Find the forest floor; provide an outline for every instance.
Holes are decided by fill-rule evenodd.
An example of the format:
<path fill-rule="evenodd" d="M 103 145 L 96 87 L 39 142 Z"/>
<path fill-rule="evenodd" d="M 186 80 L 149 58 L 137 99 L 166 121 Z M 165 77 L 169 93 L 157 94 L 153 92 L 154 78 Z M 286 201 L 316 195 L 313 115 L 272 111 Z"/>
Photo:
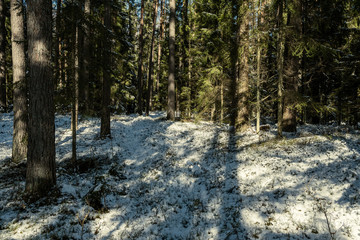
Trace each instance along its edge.
<path fill-rule="evenodd" d="M 78 139 L 78 165 L 76 171 L 70 166 L 71 146 L 70 116 L 56 115 L 56 141 L 57 187 L 44 198 L 32 203 L 26 202 L 24 194 L 26 164 L 15 165 L 10 161 L 12 142 L 12 114 L 0 114 L 0 239 L 360 239 L 360 132 L 344 126 L 301 125 L 296 134 L 286 134 L 284 139 L 276 139 L 276 125 L 271 125 L 270 131 L 258 135 L 251 131 L 241 134 L 229 134 L 229 126 L 209 123 L 174 122 L 166 121 L 163 113 L 154 113 L 147 117 L 118 115 L 111 118 L 112 139 L 99 140 L 100 119 L 84 118 L 79 122 Z"/>

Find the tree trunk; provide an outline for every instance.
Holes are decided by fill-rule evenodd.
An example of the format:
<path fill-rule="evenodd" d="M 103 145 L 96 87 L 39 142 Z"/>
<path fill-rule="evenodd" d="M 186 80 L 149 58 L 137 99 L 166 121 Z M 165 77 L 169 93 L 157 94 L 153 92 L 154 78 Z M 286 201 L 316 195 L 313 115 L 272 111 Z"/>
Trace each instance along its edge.
<path fill-rule="evenodd" d="M 283 126 L 283 131 L 288 132 L 296 132 L 296 124 L 297 126 L 295 105 L 297 100 L 296 99 L 298 88 L 300 64 L 300 58 L 293 55 L 293 49 L 292 47 L 296 41 L 300 38 L 300 34 L 302 30 L 301 7 L 301 0 L 292 1 L 292 10 L 289 10 L 288 17 L 288 25 L 290 28 L 290 33 L 286 41 L 287 45 L 287 50 L 284 73 L 285 74 L 284 95 L 284 108 L 282 124 Z"/>
<path fill-rule="evenodd" d="M 223 123 L 224 117 L 224 81 L 223 79 L 219 80 L 221 81 L 220 90 L 220 123 Z"/>
<path fill-rule="evenodd" d="M 141 0 L 141 14 L 140 19 L 139 38 L 139 47 L 138 66 L 138 72 L 137 76 L 138 80 L 138 102 L 137 111 L 139 115 L 142 115 L 143 105 L 143 66 L 142 62 L 143 54 L 143 36 L 144 16 L 144 1 L 146 0 Z"/>
<path fill-rule="evenodd" d="M 89 70 L 90 62 L 91 55 L 90 54 L 91 49 L 90 46 L 90 27 L 87 23 L 85 24 L 84 25 L 84 32 L 83 53 L 82 74 L 84 91 L 84 100 L 83 98 L 84 112 L 89 115 L 89 90 L 90 74 Z M 89 17 L 91 13 L 91 1 L 89 0 L 85 0 L 84 9 L 84 11 L 85 17 Z"/>
<path fill-rule="evenodd" d="M 102 101 L 101 120 L 101 124 L 100 137 L 102 138 L 111 137 L 110 124 L 110 102 L 111 86 L 110 81 L 111 83 L 111 77 L 110 73 L 111 69 L 111 54 L 110 56 L 111 48 L 111 42 L 110 37 L 108 34 L 105 38 L 103 48 L 103 78 Z M 106 0 L 104 4 L 105 4 L 104 9 L 105 7 L 104 24 L 105 28 L 110 31 L 112 27 L 111 20 L 111 0 Z"/>
<path fill-rule="evenodd" d="M 149 60 L 148 79 L 147 99 L 146 111 L 146 115 L 148 116 L 150 111 L 151 105 L 152 96 L 153 90 L 153 81 L 152 77 L 154 61 L 154 54 L 155 56 L 154 49 L 155 36 L 156 28 L 156 24 L 158 8 L 158 0 L 155 0 L 153 8 L 154 8 L 153 17 L 153 23 L 152 34 L 151 43 Z"/>
<path fill-rule="evenodd" d="M 73 44 L 73 54 L 74 62 L 73 83 L 73 94 L 72 113 L 71 117 L 72 135 L 72 164 L 75 165 L 77 158 L 76 150 L 77 146 L 76 143 L 78 124 L 79 99 L 79 29 L 78 24 L 77 24 L 75 19 L 74 18 L 75 30 L 75 36 Z"/>
<path fill-rule="evenodd" d="M 59 81 L 60 83 L 60 53 L 61 47 L 60 49 L 61 43 L 60 35 L 61 19 L 61 15 L 60 17 L 61 12 L 61 8 L 62 0 L 57 0 L 56 13 L 56 47 L 54 59 L 55 65 L 54 63 L 55 79 L 55 83 L 57 88 Z"/>
<path fill-rule="evenodd" d="M 28 136 L 27 135 L 27 112 L 28 114 L 27 105 L 26 68 L 25 49 L 25 35 L 23 7 L 22 2 L 15 0 L 10 0 L 11 26 L 12 57 L 13 69 L 13 75 L 14 97 L 13 101 L 14 109 L 14 121 L 13 136 L 12 159 L 16 164 L 26 159 L 27 153 Z"/>
<path fill-rule="evenodd" d="M 6 38 L 5 17 L 5 4 L 4 0 L 0 0 L 0 112 L 2 111 L 6 112 L 7 110 L 7 102 L 6 81 L 6 70 L 5 66 L 6 56 L 5 49 L 6 51 Z"/>
<path fill-rule="evenodd" d="M 164 19 L 165 17 L 165 0 L 161 0 L 161 6 L 160 25 L 160 31 L 158 43 L 158 57 L 157 61 L 158 61 L 157 65 L 158 69 L 157 72 L 158 72 L 157 76 L 156 89 L 157 94 L 160 95 L 159 90 L 160 86 L 161 70 L 161 61 L 162 45 L 162 41 L 164 37 L 165 33 L 164 29 L 165 23 Z"/>
<path fill-rule="evenodd" d="M 236 129 L 240 131 L 245 131 L 250 127 L 249 116 L 249 108 L 248 104 L 249 98 L 249 67 L 248 63 L 249 55 L 249 23 L 250 19 L 249 14 L 249 5 L 248 1 L 243 1 L 241 8 L 239 36 L 240 38 L 240 47 L 241 47 L 240 51 L 239 74 L 239 82 L 237 90 L 238 100 L 238 111 L 237 116 Z"/>
<path fill-rule="evenodd" d="M 26 192 L 35 196 L 39 196 L 47 194 L 51 187 L 56 184 L 55 163 L 55 135 L 54 112 L 54 103 L 53 99 L 54 89 L 51 58 L 52 24 L 52 1 L 48 0 L 27 0 L 27 11 L 28 48 L 30 77 L 29 92 L 29 137 L 26 182 Z"/>
<path fill-rule="evenodd" d="M 231 100 L 230 117 L 230 125 L 235 129 L 237 117 L 238 109 L 238 97 L 237 93 L 238 83 L 238 70 L 239 50 L 238 52 L 239 44 L 239 29 L 238 25 L 239 13 L 239 6 L 237 0 L 232 0 L 231 5 L 231 34 L 235 34 L 236 37 L 230 38 L 229 44 L 230 46 L 230 52 L 231 72 L 230 95 Z"/>
<path fill-rule="evenodd" d="M 192 95 L 193 89 L 192 72 L 193 68 L 192 63 L 193 63 L 193 59 L 191 50 L 192 48 L 192 44 L 190 32 L 195 32 L 195 24 L 190 20 L 194 18 L 195 18 L 196 11 L 195 13 L 194 11 L 194 17 L 193 17 L 192 13 L 192 9 L 190 6 L 189 11 L 190 16 L 189 25 L 189 29 L 192 29 L 189 31 L 188 38 L 189 36 L 188 43 L 188 80 L 189 78 L 188 85 L 189 83 L 188 88 L 189 86 L 187 97 L 187 117 L 190 118 L 191 118 L 192 99 L 193 99 Z M 224 96 L 225 95 L 222 95 L 222 101 Z M 224 83 L 222 79 L 222 84 Z M 222 114 L 223 112 L 223 107 L 222 109 Z M 222 90 L 222 94 L 224 93 Z M 224 88 L 221 89 L 224 90 Z M 221 119 L 223 119 L 222 116 Z"/>
<path fill-rule="evenodd" d="M 182 68 L 179 69 L 182 73 L 181 75 L 180 73 L 180 78 L 181 84 L 177 85 L 179 86 L 179 112 L 181 112 L 181 116 L 187 116 L 188 114 L 186 113 L 188 109 L 187 107 L 188 99 L 185 94 L 188 90 L 190 86 L 190 82 L 189 75 L 187 74 L 189 70 L 189 59 L 188 61 L 189 55 L 189 27 L 188 8 L 189 10 L 188 4 L 188 0 L 184 0 L 183 2 L 182 11 L 182 32 L 183 36 L 181 38 L 182 42 L 181 43 L 181 57 L 180 59 Z"/>
<path fill-rule="evenodd" d="M 170 120 L 174 121 L 175 119 L 175 29 L 176 7 L 175 0 L 170 0 L 170 12 L 169 33 L 169 67 L 168 88 L 168 100 L 167 119 Z"/>
<path fill-rule="evenodd" d="M 257 80 L 256 84 L 257 88 L 256 95 L 256 133 L 260 133 L 261 115 L 261 95 L 260 91 L 261 79 L 261 49 L 262 51 L 261 42 L 261 20 L 262 22 L 261 2 L 260 0 L 256 1 L 258 2 L 257 23 L 258 36 L 257 37 L 257 68 Z"/>
<path fill-rule="evenodd" d="M 248 108 L 249 88 L 249 68 L 248 64 L 249 52 L 249 41 L 248 32 L 249 24 L 248 1 L 244 1 L 240 7 L 239 4 L 236 0 L 232 0 L 232 17 L 233 21 L 232 26 L 232 32 L 236 34 L 236 38 L 233 39 L 231 43 L 231 51 L 230 55 L 231 59 L 231 92 L 232 102 L 230 116 L 230 125 L 234 127 L 238 131 L 245 131 L 249 126 L 249 112 Z"/>
<path fill-rule="evenodd" d="M 284 65 L 283 67 L 284 61 L 284 51 L 285 45 L 284 47 L 285 42 L 283 28 L 283 4 L 282 0 L 280 2 L 279 0 L 278 13 L 278 27 L 279 31 L 278 35 L 277 58 L 278 83 L 278 117 L 277 121 L 278 131 L 278 136 L 282 138 L 282 134 L 283 112 L 283 79 Z"/>

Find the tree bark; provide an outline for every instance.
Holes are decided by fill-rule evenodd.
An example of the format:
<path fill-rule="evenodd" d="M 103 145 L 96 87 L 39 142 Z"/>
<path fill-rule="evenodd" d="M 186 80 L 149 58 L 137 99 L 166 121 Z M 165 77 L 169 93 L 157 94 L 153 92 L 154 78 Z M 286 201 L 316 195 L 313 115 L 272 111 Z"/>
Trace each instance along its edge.
<path fill-rule="evenodd" d="M 71 117 L 72 135 L 72 164 L 75 165 L 77 158 L 76 150 L 77 146 L 76 144 L 78 124 L 79 101 L 79 29 L 78 24 L 77 24 L 75 19 L 74 18 L 75 30 L 75 36 L 73 44 L 74 71 L 73 75 L 73 92 L 72 113 Z"/>
<path fill-rule="evenodd" d="M 231 102 L 230 115 L 230 125 L 235 129 L 237 117 L 238 109 L 238 97 L 237 93 L 238 83 L 238 68 L 239 50 L 238 52 L 239 44 L 239 29 L 238 25 L 239 13 L 239 6 L 237 0 L 232 0 L 231 5 L 231 33 L 235 34 L 236 38 L 232 37 L 229 42 L 230 48 L 230 53 L 231 73 L 231 77 L 230 90 L 229 90 Z"/>
<path fill-rule="evenodd" d="M 242 4 L 240 11 L 241 11 L 240 20 L 240 27 L 239 31 L 240 37 L 240 46 L 239 52 L 240 50 L 239 75 L 239 82 L 237 91 L 238 99 L 238 109 L 236 127 L 237 131 L 243 131 L 247 130 L 250 126 L 249 115 L 249 108 L 248 104 L 249 100 L 249 66 L 248 62 L 249 56 L 249 23 L 250 19 L 249 14 L 249 2 L 245 0 Z"/>
<path fill-rule="evenodd" d="M 7 102 L 6 81 L 6 65 L 5 63 L 6 59 L 6 55 L 5 51 L 6 47 L 6 38 L 5 17 L 5 2 L 4 0 L 0 0 L 0 111 L 2 111 L 6 112 L 7 110 Z"/>
<path fill-rule="evenodd" d="M 278 10 L 278 27 L 279 31 L 278 35 L 277 58 L 278 83 L 278 120 L 277 118 L 278 136 L 282 138 L 282 134 L 283 128 L 282 130 L 283 118 L 283 91 L 284 85 L 283 87 L 284 68 L 283 63 L 284 65 L 284 55 L 285 43 L 283 28 L 283 0 L 279 1 Z"/>
<path fill-rule="evenodd" d="M 167 119 L 173 121 L 175 120 L 175 29 L 176 7 L 175 0 L 170 0 L 170 13 L 169 34 L 169 66 L 168 87 L 168 100 Z"/>
<path fill-rule="evenodd" d="M 86 114 L 89 114 L 89 90 L 90 74 L 89 70 L 90 62 L 91 55 L 90 54 L 91 47 L 90 49 L 90 27 L 86 22 L 84 25 L 84 33 L 83 54 L 83 58 L 82 69 L 83 73 L 82 74 L 84 91 L 83 89 L 84 95 L 84 101 L 83 99 L 84 110 Z M 85 18 L 86 17 L 88 17 L 91 13 L 91 1 L 89 0 L 85 0 L 84 9 Z"/>
<path fill-rule="evenodd" d="M 57 88 L 59 81 L 60 83 L 60 60 L 61 42 L 60 35 L 61 19 L 61 15 L 60 17 L 61 12 L 61 8 L 62 0 L 57 0 L 56 13 L 56 46 L 54 59 L 55 65 L 54 63 L 55 79 L 55 83 Z"/>
<path fill-rule="evenodd" d="M 12 158 L 13 162 L 18 163 L 26 159 L 27 153 L 28 138 L 27 133 L 27 115 L 28 111 L 27 106 L 26 65 L 25 52 L 25 35 L 23 7 L 22 1 L 14 0 L 10 0 L 11 26 L 12 57 L 13 69 L 13 79 L 14 95 L 13 99 L 14 113 L 13 142 L 12 151 Z"/>
<path fill-rule="evenodd" d="M 256 133 L 260 133 L 261 115 L 261 95 L 260 91 L 261 79 L 261 49 L 262 51 L 261 42 L 261 27 L 262 19 L 261 4 L 261 0 L 258 0 L 257 3 L 258 10 L 257 13 L 257 28 L 258 32 L 257 37 L 257 65 L 256 70 L 257 68 L 257 80 L 256 84 L 257 88 L 256 95 Z"/>
<path fill-rule="evenodd" d="M 29 92 L 29 137 L 26 182 L 26 192 L 34 196 L 44 195 L 56 184 L 55 163 L 55 136 L 54 113 L 54 103 L 53 99 L 54 89 L 51 62 L 52 23 L 52 1 L 48 0 L 27 0 L 27 11 L 28 48 L 30 77 Z"/>
<path fill-rule="evenodd" d="M 164 25 L 165 11 L 165 0 L 161 0 L 161 6 L 160 25 L 160 31 L 158 43 L 158 56 L 157 63 L 158 71 L 157 69 L 158 75 L 157 73 L 156 90 L 157 94 L 161 94 L 159 92 L 160 85 L 161 71 L 161 61 L 162 45 L 162 41 L 164 37 L 165 33 L 164 29 L 165 23 Z"/>
<path fill-rule="evenodd" d="M 292 1 L 292 8 L 288 14 L 288 24 L 291 34 L 288 35 L 286 43 L 287 45 L 287 50 L 284 73 L 285 74 L 284 95 L 284 108 L 282 124 L 283 126 L 283 131 L 288 132 L 296 132 L 296 127 L 297 123 L 296 118 L 296 110 L 295 110 L 297 91 L 298 93 L 298 88 L 300 64 L 300 58 L 293 55 L 293 46 L 295 42 L 299 40 L 302 29 L 301 10 L 301 0 Z"/>
<path fill-rule="evenodd" d="M 231 51 L 230 55 L 231 59 L 231 86 L 232 108 L 230 114 L 230 125 L 234 127 L 236 131 L 244 131 L 249 128 L 249 111 L 248 107 L 249 89 L 249 68 L 248 64 L 249 52 L 249 39 L 248 35 L 249 27 L 249 10 L 248 1 L 244 1 L 240 6 L 236 0 L 232 0 L 232 17 L 233 21 L 232 26 L 232 32 L 236 34 L 236 38 L 231 41 Z"/>
<path fill-rule="evenodd" d="M 110 124 L 110 105 L 111 83 L 110 85 L 111 79 L 110 71 L 111 69 L 111 54 L 110 56 L 111 48 L 111 42 L 110 37 L 108 34 L 105 38 L 103 48 L 103 80 L 102 99 L 101 120 L 101 124 L 100 137 L 102 138 L 111 137 Z M 109 31 L 111 31 L 112 24 L 111 23 L 111 0 L 106 0 L 104 4 L 105 4 L 104 9 L 105 7 L 104 24 L 105 28 Z"/>
<path fill-rule="evenodd" d="M 154 8 L 153 17 L 153 21 L 152 34 L 151 43 L 149 60 L 148 79 L 147 99 L 146 111 L 146 115 L 148 116 L 150 111 L 152 98 L 153 88 L 153 81 L 152 77 L 154 61 L 154 54 L 155 56 L 154 48 L 155 36 L 156 28 L 156 24 L 158 8 L 158 0 L 155 0 L 153 8 Z"/>
<path fill-rule="evenodd" d="M 140 18 L 139 37 L 139 47 L 138 66 L 138 72 L 137 76 L 138 80 L 138 102 L 137 111 L 139 115 L 142 115 L 143 105 L 143 63 L 142 65 L 143 57 L 143 36 L 144 16 L 144 1 L 146 0 L 141 0 L 141 14 Z"/>

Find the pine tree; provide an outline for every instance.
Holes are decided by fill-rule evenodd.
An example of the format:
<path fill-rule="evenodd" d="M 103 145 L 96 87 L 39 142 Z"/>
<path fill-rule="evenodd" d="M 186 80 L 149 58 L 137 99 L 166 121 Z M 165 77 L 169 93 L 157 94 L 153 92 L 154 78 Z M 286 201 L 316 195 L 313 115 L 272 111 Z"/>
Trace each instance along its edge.
<path fill-rule="evenodd" d="M 288 15 L 288 19 L 287 28 L 290 29 L 289 32 L 286 43 L 287 47 L 286 46 L 287 51 L 284 70 L 285 78 L 284 91 L 284 110 L 283 114 L 282 125 L 283 131 L 288 132 L 296 132 L 296 113 L 295 108 L 296 100 L 298 89 L 300 69 L 300 58 L 294 54 L 295 44 L 300 37 L 302 29 L 301 8 L 301 0 L 294 0 L 290 5 Z"/>
<path fill-rule="evenodd" d="M 249 12 L 249 1 L 243 1 L 240 10 L 240 14 L 239 18 L 241 22 L 239 24 L 239 37 L 240 45 L 238 51 L 240 51 L 239 70 L 239 75 L 237 93 L 237 101 L 238 99 L 237 107 L 238 111 L 237 115 L 236 128 L 237 130 L 244 131 L 250 127 L 250 123 L 249 114 L 250 116 L 249 107 L 249 71 L 249 24 L 250 19 Z"/>
<path fill-rule="evenodd" d="M 278 136 L 282 138 L 283 113 L 283 90 L 284 86 L 283 84 L 284 72 L 283 74 L 284 68 L 284 58 L 285 42 L 283 24 L 283 0 L 279 0 L 278 3 L 277 16 L 278 36 L 277 57 L 277 61 L 278 83 L 278 110 L 277 117 Z"/>
<path fill-rule="evenodd" d="M 176 1 L 174 0 L 170 0 L 170 6 L 169 39 L 169 66 L 168 87 L 168 100 L 167 119 L 174 121 L 175 119 L 175 29 L 176 7 Z"/>
<path fill-rule="evenodd" d="M 56 27 L 55 31 L 56 31 L 55 51 L 54 62 L 55 60 L 54 66 L 54 68 L 55 82 L 57 86 L 60 81 L 60 62 L 61 41 L 61 15 L 62 1 L 64 0 L 57 0 L 56 9 Z"/>
<path fill-rule="evenodd" d="M 29 137 L 27 166 L 26 179 L 26 192 L 32 195 L 45 195 L 51 187 L 56 184 L 55 165 L 55 137 L 54 114 L 54 107 L 53 96 L 54 88 L 52 72 L 51 53 L 52 27 L 52 1 L 46 0 L 27 0 L 27 25 L 28 47 L 30 79 L 29 90 Z"/>
<path fill-rule="evenodd" d="M 103 44 L 103 65 L 102 63 L 103 71 L 103 76 L 102 97 L 101 120 L 100 138 L 105 138 L 111 136 L 110 123 L 110 111 L 111 77 L 110 73 L 111 69 L 111 43 L 110 36 L 109 32 L 111 32 L 112 25 L 111 20 L 111 0 L 106 0 L 104 4 L 104 26 L 107 32 Z"/>
<path fill-rule="evenodd" d="M 161 5 L 160 24 L 160 30 L 158 44 L 157 64 L 157 72 L 156 91 L 159 96 L 160 94 L 160 88 L 161 70 L 161 64 L 162 46 L 162 40 L 164 39 L 165 31 L 164 26 L 165 28 L 165 20 L 164 22 L 165 16 L 165 4 L 166 4 L 165 0 L 161 0 Z"/>
<path fill-rule="evenodd" d="M 158 0 L 155 0 L 153 4 L 154 11 L 153 12 L 153 20 L 152 33 L 150 51 L 149 60 L 148 79 L 147 97 L 146 110 L 146 115 L 148 116 L 150 111 L 153 92 L 153 80 L 152 76 L 153 74 L 153 70 L 155 51 L 154 47 L 155 41 L 156 23 L 158 12 Z"/>
<path fill-rule="evenodd" d="M 84 98 L 83 102 L 84 108 L 85 113 L 89 114 L 89 98 L 90 70 L 90 60 L 91 62 L 90 56 L 91 58 L 90 52 L 91 48 L 90 47 L 90 42 L 91 34 L 90 27 L 88 23 L 88 21 L 86 21 L 83 27 L 84 27 L 84 37 L 83 46 L 82 50 L 83 52 L 82 75 L 81 73 L 83 85 Z M 85 18 L 88 19 L 91 13 L 91 1 L 89 0 L 85 0 L 84 9 Z"/>
<path fill-rule="evenodd" d="M 23 7 L 22 2 L 15 0 L 10 0 L 11 28 L 12 55 L 13 71 L 13 77 L 14 97 L 13 101 L 14 111 L 14 122 L 12 156 L 12 160 L 17 163 L 21 162 L 22 160 L 26 159 L 27 153 L 28 138 L 27 133 L 27 98 L 26 75 L 25 43 L 25 35 Z"/>
<path fill-rule="evenodd" d="M 137 113 L 142 116 L 143 106 L 143 57 L 143 45 L 144 45 L 143 41 L 143 37 L 144 15 L 144 9 L 145 11 L 144 5 L 144 1 L 146 0 L 141 0 L 141 13 L 140 18 L 139 37 L 139 48 L 138 53 L 139 51 L 138 60 L 138 67 L 137 78 L 138 80 L 137 85 L 138 89 L 137 102 L 138 100 Z"/>
<path fill-rule="evenodd" d="M 6 80 L 6 62 L 5 64 L 6 55 L 5 51 L 6 45 L 6 38 L 5 17 L 5 2 L 4 0 L 0 0 L 0 111 L 7 111 L 7 101 Z"/>

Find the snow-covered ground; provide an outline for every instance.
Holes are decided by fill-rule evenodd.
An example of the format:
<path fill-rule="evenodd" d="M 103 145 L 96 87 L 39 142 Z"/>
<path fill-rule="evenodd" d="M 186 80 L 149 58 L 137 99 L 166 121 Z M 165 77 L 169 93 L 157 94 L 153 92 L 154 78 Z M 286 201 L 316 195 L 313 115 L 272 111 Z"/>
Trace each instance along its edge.
<path fill-rule="evenodd" d="M 56 123 L 57 188 L 50 192 L 48 197 L 30 204 L 24 200 L 25 164 L 15 165 L 11 164 L 12 114 L 0 114 L 0 239 L 360 239 L 360 132 L 343 127 L 308 125 L 300 126 L 297 134 L 288 134 L 284 140 L 277 140 L 275 126 L 271 126 L 271 131 L 257 135 L 252 131 L 242 134 L 229 134 L 229 127 L 209 123 L 165 122 L 163 113 L 154 113 L 149 117 L 125 116 L 112 116 L 112 139 L 102 140 L 98 138 L 100 121 L 92 118 L 81 119 L 78 132 L 78 171 L 74 172 L 69 163 L 71 156 L 70 116 L 57 115 Z"/>

